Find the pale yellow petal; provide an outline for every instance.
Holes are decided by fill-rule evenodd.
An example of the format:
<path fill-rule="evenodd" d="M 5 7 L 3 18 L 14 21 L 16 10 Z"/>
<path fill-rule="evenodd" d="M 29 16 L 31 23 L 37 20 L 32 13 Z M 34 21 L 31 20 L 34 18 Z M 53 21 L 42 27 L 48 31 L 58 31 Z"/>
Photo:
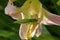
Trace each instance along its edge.
<path fill-rule="evenodd" d="M 35 36 L 38 37 L 41 35 L 42 27 L 42 25 L 40 24 L 36 26 L 38 26 L 38 28 L 36 30 Z"/>
<path fill-rule="evenodd" d="M 51 24 L 56 25 L 60 25 L 60 16 L 55 14 L 53 14 L 44 9 L 43 8 L 44 16 L 43 21 L 44 19 L 43 23 L 44 21 L 46 25 L 47 24 L 48 26 L 48 24 L 51 25 Z"/>
<path fill-rule="evenodd" d="M 18 20 L 16 19 L 20 19 L 21 15 L 18 8 L 12 4 L 14 3 L 10 1 L 12 0 L 9 0 L 9 1 L 5 9 L 5 14 L 11 16 L 12 18 Z"/>
<path fill-rule="evenodd" d="M 26 39 L 25 36 L 26 33 L 28 29 L 28 25 L 26 24 L 21 24 L 19 31 L 19 35 L 21 39 Z"/>

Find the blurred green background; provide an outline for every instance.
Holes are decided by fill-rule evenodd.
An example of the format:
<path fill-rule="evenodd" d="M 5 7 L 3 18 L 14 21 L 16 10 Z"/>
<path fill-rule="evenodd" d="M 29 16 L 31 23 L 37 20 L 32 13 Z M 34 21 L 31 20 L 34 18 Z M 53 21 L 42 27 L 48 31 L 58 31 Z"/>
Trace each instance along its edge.
<path fill-rule="evenodd" d="M 9 0 L 0 0 L 0 40 L 21 40 L 19 36 L 19 31 L 18 33 L 19 29 L 19 24 L 16 24 L 12 23 L 16 20 L 14 20 L 10 17 L 6 15 L 5 14 L 4 10 L 7 5 L 8 1 Z M 60 26 L 52 25 L 46 26 L 48 25 L 43 25 L 42 35 L 41 36 L 37 38 L 38 37 L 33 37 L 32 40 L 60 40 Z M 58 4 L 57 6 L 57 1 L 59 0 L 40 0 L 40 1 L 45 9 L 55 14 L 60 15 L 60 6 Z M 18 7 L 21 7 L 24 3 L 26 0 L 16 0 L 18 1 L 14 2 L 14 5 Z"/>

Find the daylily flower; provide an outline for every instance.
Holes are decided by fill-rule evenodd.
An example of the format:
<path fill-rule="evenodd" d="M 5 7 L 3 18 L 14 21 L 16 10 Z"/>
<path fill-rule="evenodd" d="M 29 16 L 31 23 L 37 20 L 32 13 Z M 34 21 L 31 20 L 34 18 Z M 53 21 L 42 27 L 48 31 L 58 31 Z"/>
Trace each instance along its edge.
<path fill-rule="evenodd" d="M 22 40 L 24 40 L 27 39 L 25 40 L 32 38 L 35 34 L 35 36 L 39 37 L 40 34 L 41 36 L 42 24 L 49 25 L 59 25 L 60 27 L 60 16 L 53 14 L 49 12 L 43 8 L 41 2 L 40 4 L 39 0 L 26 0 L 26 1 L 23 6 L 19 8 L 13 5 L 13 3 L 14 1 L 9 0 L 9 1 L 6 8 L 5 9 L 5 14 L 9 15 L 10 16 L 14 19 L 18 20 L 23 19 L 28 19 L 26 18 L 32 19 L 30 18 L 37 19 L 39 21 L 29 23 L 21 24 L 20 27 L 19 31 L 19 35 Z M 20 17 L 21 17 L 21 18 L 20 19 Z"/>

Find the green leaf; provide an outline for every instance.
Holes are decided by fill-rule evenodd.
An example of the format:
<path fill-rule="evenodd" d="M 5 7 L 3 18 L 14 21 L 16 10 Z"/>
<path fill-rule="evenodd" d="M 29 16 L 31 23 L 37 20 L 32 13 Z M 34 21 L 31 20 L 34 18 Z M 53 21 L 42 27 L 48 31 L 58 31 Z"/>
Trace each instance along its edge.
<path fill-rule="evenodd" d="M 56 14 L 60 15 L 60 6 L 57 5 L 58 0 L 50 0 L 53 2 L 55 9 L 57 12 Z"/>
<path fill-rule="evenodd" d="M 17 23 L 20 24 L 23 23 L 27 23 L 36 22 L 38 20 L 34 19 L 21 19 L 23 20 L 18 20 L 13 23 Z"/>
<path fill-rule="evenodd" d="M 0 36 L 7 37 L 8 38 L 14 35 L 16 33 L 7 31 L 3 30 L 0 30 Z"/>

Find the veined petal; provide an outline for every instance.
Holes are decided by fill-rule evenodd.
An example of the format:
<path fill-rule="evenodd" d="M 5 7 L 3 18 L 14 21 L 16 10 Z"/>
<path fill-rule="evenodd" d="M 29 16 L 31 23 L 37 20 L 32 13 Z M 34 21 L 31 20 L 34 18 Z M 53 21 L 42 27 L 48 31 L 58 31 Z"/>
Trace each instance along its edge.
<path fill-rule="evenodd" d="M 43 10 L 44 14 L 43 23 L 47 24 L 48 25 L 52 25 L 50 24 L 56 25 L 60 25 L 60 16 L 58 15 L 53 14 L 44 9 Z"/>
<path fill-rule="evenodd" d="M 38 37 L 41 35 L 42 28 L 41 24 L 36 26 L 38 26 L 38 28 L 36 30 L 35 36 Z"/>
<path fill-rule="evenodd" d="M 31 24 L 33 23 L 29 24 L 21 24 L 19 32 L 19 34 L 22 40 L 23 39 L 30 39 L 31 38 L 35 35 L 36 31 L 36 30 L 38 27 L 36 24 L 36 23 Z"/>
<path fill-rule="evenodd" d="M 21 39 L 26 39 L 25 36 L 26 33 L 28 29 L 27 25 L 28 26 L 27 24 L 21 24 L 19 32 L 19 35 Z"/>
<path fill-rule="evenodd" d="M 18 18 L 21 19 L 18 17 L 22 17 L 21 16 L 19 12 L 19 9 L 15 6 L 13 4 L 14 1 L 13 0 L 9 0 L 9 1 L 5 9 L 5 14 L 11 16 L 12 18 L 17 20 Z"/>

